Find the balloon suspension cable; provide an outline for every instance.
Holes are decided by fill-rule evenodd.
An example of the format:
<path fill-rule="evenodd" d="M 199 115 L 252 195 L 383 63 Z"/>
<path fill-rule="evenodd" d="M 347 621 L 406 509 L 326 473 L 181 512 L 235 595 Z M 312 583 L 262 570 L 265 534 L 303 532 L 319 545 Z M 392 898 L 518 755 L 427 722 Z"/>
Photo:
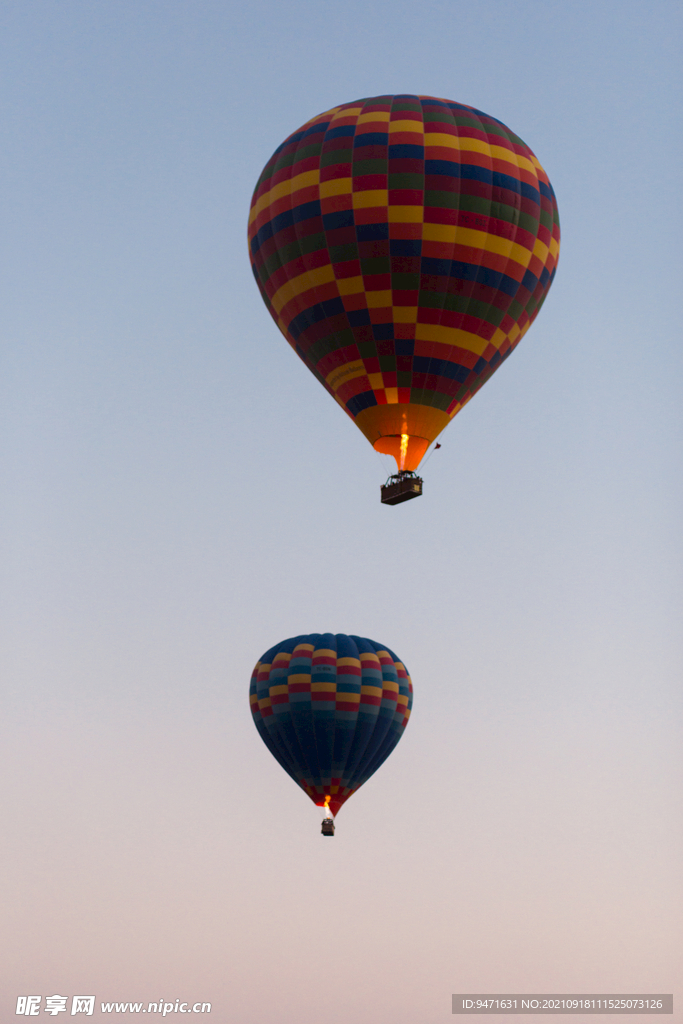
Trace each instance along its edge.
<path fill-rule="evenodd" d="M 422 463 L 420 468 L 423 470 L 426 465 L 429 461 L 436 450 L 436 449 L 441 447 L 441 444 L 435 444 L 431 449 L 427 457 Z"/>
<path fill-rule="evenodd" d="M 395 463 L 395 459 L 393 457 L 379 452 L 373 447 L 373 451 L 374 451 L 377 457 L 380 462 L 383 472 L 386 473 L 389 466 L 393 467 Z"/>

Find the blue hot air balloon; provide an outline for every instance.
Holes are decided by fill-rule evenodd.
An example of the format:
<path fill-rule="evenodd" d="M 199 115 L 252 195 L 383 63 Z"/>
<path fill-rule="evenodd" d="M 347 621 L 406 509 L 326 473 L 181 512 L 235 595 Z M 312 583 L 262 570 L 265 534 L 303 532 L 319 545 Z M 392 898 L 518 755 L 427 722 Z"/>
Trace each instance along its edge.
<path fill-rule="evenodd" d="M 335 815 L 346 800 L 380 767 L 399 741 L 410 716 L 412 701 L 412 684 L 407 669 L 391 649 L 372 640 L 351 635 L 314 633 L 290 638 L 269 649 L 256 664 L 250 684 L 250 704 L 256 727 L 272 755 L 314 802 Z"/>

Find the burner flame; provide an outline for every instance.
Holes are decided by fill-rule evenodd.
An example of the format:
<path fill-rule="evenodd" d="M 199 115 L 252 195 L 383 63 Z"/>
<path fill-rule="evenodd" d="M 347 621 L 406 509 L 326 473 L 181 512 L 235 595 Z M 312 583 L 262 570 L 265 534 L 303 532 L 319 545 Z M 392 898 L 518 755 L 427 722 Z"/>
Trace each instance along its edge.
<path fill-rule="evenodd" d="M 405 434 L 401 433 L 400 452 L 400 470 L 403 471 L 405 467 L 405 462 L 407 454 L 409 438 L 409 434 Z"/>

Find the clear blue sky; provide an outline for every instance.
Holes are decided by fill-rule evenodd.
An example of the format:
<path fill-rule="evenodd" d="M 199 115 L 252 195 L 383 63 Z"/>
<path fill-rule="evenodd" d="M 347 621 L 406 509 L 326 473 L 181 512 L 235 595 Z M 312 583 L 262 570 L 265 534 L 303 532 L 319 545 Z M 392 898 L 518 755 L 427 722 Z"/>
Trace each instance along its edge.
<path fill-rule="evenodd" d="M 0 5 L 2 450 L 0 759 L 3 767 L 1 1016 L 10 1020 L 19 994 L 96 993 L 99 1000 L 211 1000 L 213 1020 L 246 1024 L 386 1024 L 448 1021 L 451 992 L 680 992 L 681 546 L 681 9 L 674 2 L 435 2 L 276 2 L 16 0 Z M 387 91 L 432 94 L 474 105 L 507 123 L 537 154 L 557 192 L 563 235 L 558 273 L 546 305 L 516 353 L 446 430 L 426 469 L 424 498 L 392 509 L 379 505 L 387 467 L 280 337 L 252 283 L 245 228 L 252 188 L 271 151 L 306 119 L 340 102 Z M 415 686 L 414 717 L 393 757 L 341 812 L 334 844 L 321 842 L 318 813 L 271 759 L 251 723 L 246 699 L 251 668 L 264 650 L 289 635 L 325 630 L 367 635 L 392 647 L 408 664 Z"/>

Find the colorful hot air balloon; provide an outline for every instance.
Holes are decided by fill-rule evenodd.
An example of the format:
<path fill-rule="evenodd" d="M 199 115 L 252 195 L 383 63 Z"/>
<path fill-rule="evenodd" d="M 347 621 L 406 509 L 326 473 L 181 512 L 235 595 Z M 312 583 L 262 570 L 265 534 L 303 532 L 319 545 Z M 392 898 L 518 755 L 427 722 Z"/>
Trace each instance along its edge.
<path fill-rule="evenodd" d="M 467 105 L 426 96 L 394 95 L 348 102 L 308 121 L 280 145 L 262 172 L 252 200 L 248 234 L 254 275 L 269 311 L 292 347 L 379 452 L 395 455 L 399 471 L 414 471 L 430 444 L 513 350 L 538 313 L 554 277 L 559 249 L 559 218 L 553 189 L 535 154 L 501 122 Z"/>
<path fill-rule="evenodd" d="M 267 651 L 255 666 L 250 685 L 250 702 L 255 724 L 264 742 L 278 762 L 315 803 L 335 815 L 344 802 L 377 770 L 397 744 L 409 719 L 412 702 L 412 684 L 405 666 L 390 649 L 374 641 L 356 636 L 314 633 L 286 640 Z"/>

